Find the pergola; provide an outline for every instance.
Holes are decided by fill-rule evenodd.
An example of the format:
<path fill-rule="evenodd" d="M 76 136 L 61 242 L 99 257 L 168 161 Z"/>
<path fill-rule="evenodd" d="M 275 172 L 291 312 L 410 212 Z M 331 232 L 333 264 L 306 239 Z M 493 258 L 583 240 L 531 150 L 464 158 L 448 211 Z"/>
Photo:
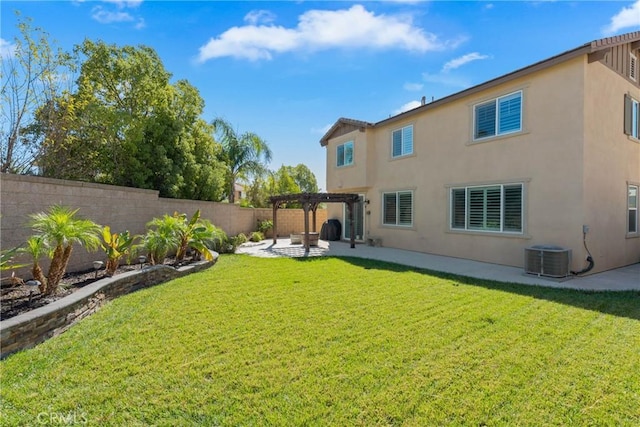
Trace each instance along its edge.
<path fill-rule="evenodd" d="M 298 194 L 290 194 L 273 196 L 269 199 L 273 206 L 273 244 L 277 243 L 277 211 L 283 203 L 292 202 L 299 202 L 302 206 L 304 213 L 305 235 L 303 239 L 305 247 L 305 252 L 309 252 L 310 241 L 309 234 L 309 218 L 308 214 L 310 210 L 313 215 L 313 232 L 317 231 L 316 216 L 317 207 L 322 203 L 345 203 L 347 207 L 350 226 L 350 247 L 355 249 L 355 239 L 353 215 L 354 209 L 354 204 L 358 202 L 359 198 L 359 194 L 343 193 L 300 193 Z"/>

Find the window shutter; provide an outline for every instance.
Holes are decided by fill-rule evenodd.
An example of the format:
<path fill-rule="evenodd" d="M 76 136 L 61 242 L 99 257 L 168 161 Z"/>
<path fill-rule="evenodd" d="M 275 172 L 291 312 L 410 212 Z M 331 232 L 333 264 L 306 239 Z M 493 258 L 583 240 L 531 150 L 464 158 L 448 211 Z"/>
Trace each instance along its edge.
<path fill-rule="evenodd" d="M 402 155 L 413 154 L 413 126 L 407 126 L 402 129 Z"/>
<path fill-rule="evenodd" d="M 451 228 L 465 229 L 465 216 L 466 194 L 466 189 L 452 189 L 452 203 L 451 207 L 452 211 L 451 216 Z"/>
<path fill-rule="evenodd" d="M 479 105 L 475 107 L 475 138 L 482 138 L 495 135 L 496 131 L 496 104 L 493 100 L 487 103 Z"/>
<path fill-rule="evenodd" d="M 468 189 L 468 228 L 473 229 L 479 229 L 483 228 L 484 220 L 484 191 L 481 189 Z"/>
<path fill-rule="evenodd" d="M 632 134 L 633 114 L 633 101 L 629 95 L 625 94 L 624 103 L 624 132 L 627 136 Z"/>
<path fill-rule="evenodd" d="M 508 185 L 504 187 L 504 212 L 503 231 L 516 232 L 522 232 L 522 184 L 517 185 Z"/>
<path fill-rule="evenodd" d="M 485 190 L 486 215 L 485 220 L 484 227 L 489 230 L 494 230 L 499 231 L 501 227 L 501 187 L 492 187 Z"/>
<path fill-rule="evenodd" d="M 637 74 L 638 70 L 637 61 L 637 57 L 634 55 L 630 53 L 629 70 L 629 76 L 633 81 L 637 81 Z"/>
<path fill-rule="evenodd" d="M 401 130 L 397 130 L 392 133 L 392 156 L 395 157 L 402 155 L 402 132 Z"/>
<path fill-rule="evenodd" d="M 383 223 L 387 224 L 396 225 L 396 205 L 397 207 L 396 198 L 396 193 L 385 193 L 383 197 L 384 201 Z"/>
<path fill-rule="evenodd" d="M 499 125 L 498 134 L 509 132 L 518 131 L 521 127 L 521 114 L 522 98 L 521 93 L 516 93 L 500 99 L 499 102 Z"/>
<path fill-rule="evenodd" d="M 401 225 L 412 225 L 412 192 L 402 192 L 398 194 L 398 207 L 399 205 L 398 224 Z"/>

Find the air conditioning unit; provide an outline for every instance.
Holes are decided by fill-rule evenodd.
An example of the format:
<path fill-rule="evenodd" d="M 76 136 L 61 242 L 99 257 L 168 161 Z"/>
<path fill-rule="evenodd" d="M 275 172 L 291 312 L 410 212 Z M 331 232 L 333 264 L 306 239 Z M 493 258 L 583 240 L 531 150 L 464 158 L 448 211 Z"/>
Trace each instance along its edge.
<path fill-rule="evenodd" d="M 562 278 L 570 275 L 571 254 L 571 250 L 555 246 L 541 245 L 537 245 L 525 249 L 525 272 L 529 274 L 535 274 L 539 276 L 543 276 L 557 278 Z"/>

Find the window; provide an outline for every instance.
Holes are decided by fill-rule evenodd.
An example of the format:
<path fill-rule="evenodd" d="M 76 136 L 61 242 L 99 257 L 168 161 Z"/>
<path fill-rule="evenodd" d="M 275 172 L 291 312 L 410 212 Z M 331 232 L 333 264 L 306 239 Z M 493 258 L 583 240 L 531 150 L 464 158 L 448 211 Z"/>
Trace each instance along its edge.
<path fill-rule="evenodd" d="M 625 95 L 624 115 L 624 130 L 625 134 L 629 135 L 637 139 L 640 139 L 639 131 L 640 125 L 640 105 L 638 101 L 632 98 L 628 95 Z"/>
<path fill-rule="evenodd" d="M 340 167 L 354 164 L 353 163 L 353 141 L 350 141 L 343 144 L 337 146 L 337 166 Z"/>
<path fill-rule="evenodd" d="M 523 184 L 508 184 L 503 185 L 451 188 L 451 228 L 458 230 L 503 232 L 508 233 L 521 233 L 523 229 Z"/>
<path fill-rule="evenodd" d="M 485 102 L 474 106 L 474 139 L 480 139 L 520 131 L 522 128 L 522 92 L 520 91 Z"/>
<path fill-rule="evenodd" d="M 392 157 L 397 157 L 409 155 L 413 153 L 413 126 L 409 125 L 397 130 L 392 132 Z"/>
<path fill-rule="evenodd" d="M 629 70 L 629 76 L 631 80 L 636 81 L 637 81 L 638 65 L 637 61 L 637 57 L 633 54 L 630 53 Z"/>
<path fill-rule="evenodd" d="M 413 208 L 413 191 L 401 191 L 399 192 L 383 193 L 383 225 L 412 226 Z"/>
<path fill-rule="evenodd" d="M 638 193 L 639 187 L 636 185 L 628 185 L 628 225 L 627 232 L 632 234 L 638 233 L 638 204 L 639 206 Z"/>

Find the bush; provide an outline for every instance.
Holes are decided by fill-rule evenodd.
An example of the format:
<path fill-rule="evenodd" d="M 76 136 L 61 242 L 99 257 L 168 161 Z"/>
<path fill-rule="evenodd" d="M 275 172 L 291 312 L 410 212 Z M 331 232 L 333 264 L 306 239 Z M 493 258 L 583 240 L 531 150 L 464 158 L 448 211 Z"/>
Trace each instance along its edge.
<path fill-rule="evenodd" d="M 258 222 L 257 230 L 265 235 L 270 231 L 273 229 L 273 221 L 271 220 L 263 220 Z"/>
<path fill-rule="evenodd" d="M 253 242 L 259 242 L 265 239 L 264 234 L 258 231 L 254 231 L 256 232 L 252 232 L 249 237 L 249 240 Z"/>

